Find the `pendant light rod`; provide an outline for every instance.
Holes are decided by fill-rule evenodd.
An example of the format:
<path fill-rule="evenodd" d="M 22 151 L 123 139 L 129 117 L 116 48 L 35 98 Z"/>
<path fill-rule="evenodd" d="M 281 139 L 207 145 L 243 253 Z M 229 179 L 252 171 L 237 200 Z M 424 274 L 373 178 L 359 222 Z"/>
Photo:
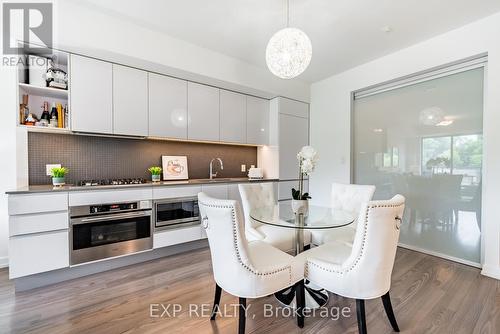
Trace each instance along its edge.
<path fill-rule="evenodd" d="M 286 3 L 286 26 L 288 29 L 289 25 L 289 16 L 290 18 L 289 11 L 289 0 L 287 0 Z"/>

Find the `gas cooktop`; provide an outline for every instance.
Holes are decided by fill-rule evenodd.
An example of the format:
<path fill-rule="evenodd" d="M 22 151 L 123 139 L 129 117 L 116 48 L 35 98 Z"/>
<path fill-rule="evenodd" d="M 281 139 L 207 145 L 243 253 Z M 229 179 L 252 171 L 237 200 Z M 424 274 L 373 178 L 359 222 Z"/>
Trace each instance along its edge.
<path fill-rule="evenodd" d="M 113 179 L 91 180 L 84 180 L 77 182 L 78 187 L 79 186 L 87 187 L 96 186 L 117 185 L 125 185 L 140 184 L 144 184 L 148 182 L 144 179 L 140 178 L 125 178 L 123 179 Z"/>

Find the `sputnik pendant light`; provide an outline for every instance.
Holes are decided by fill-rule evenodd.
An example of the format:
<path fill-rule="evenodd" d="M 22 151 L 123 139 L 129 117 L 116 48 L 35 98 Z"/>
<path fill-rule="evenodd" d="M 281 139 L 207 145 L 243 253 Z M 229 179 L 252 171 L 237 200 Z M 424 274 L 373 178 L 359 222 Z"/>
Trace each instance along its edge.
<path fill-rule="evenodd" d="M 269 69 L 274 75 L 284 79 L 291 79 L 301 74 L 308 66 L 311 60 L 312 54 L 312 47 L 310 39 L 304 32 L 299 29 L 289 27 L 289 0 L 287 0 L 287 23 L 286 28 L 280 30 L 273 35 L 269 41 L 266 50 L 266 62 Z"/>

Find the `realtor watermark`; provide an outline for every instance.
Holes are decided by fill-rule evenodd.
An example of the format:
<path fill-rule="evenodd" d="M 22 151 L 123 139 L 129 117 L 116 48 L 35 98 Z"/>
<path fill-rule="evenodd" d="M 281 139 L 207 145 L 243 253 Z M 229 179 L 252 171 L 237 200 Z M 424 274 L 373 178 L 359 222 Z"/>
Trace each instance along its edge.
<path fill-rule="evenodd" d="M 2 61 L 2 65 L 16 66 L 20 62 L 26 65 L 26 58 L 20 55 L 33 54 L 47 56 L 52 55 L 53 41 L 53 2 L 32 2 L 28 3 L 16 2 L 4 2 L 2 5 L 2 50 L 3 56 Z"/>
<path fill-rule="evenodd" d="M 189 317 L 204 318 L 211 318 L 213 305 L 209 304 L 174 304 L 152 303 L 149 308 L 149 316 L 152 318 L 174 318 L 186 313 Z M 301 313 L 306 318 L 314 317 L 327 318 L 336 321 L 342 318 L 350 318 L 352 314 L 350 307 L 324 306 L 314 309 L 304 308 Z M 283 318 L 296 317 L 300 315 L 296 308 L 286 307 L 266 303 L 260 306 L 263 308 L 254 312 L 262 313 L 263 318 Z M 247 305 L 233 304 L 226 304 L 218 306 L 215 311 L 217 317 L 227 318 L 234 317 L 238 317 L 241 309 L 245 313 L 246 317 L 255 318 L 256 314 L 248 311 L 256 307 L 251 304 Z"/>

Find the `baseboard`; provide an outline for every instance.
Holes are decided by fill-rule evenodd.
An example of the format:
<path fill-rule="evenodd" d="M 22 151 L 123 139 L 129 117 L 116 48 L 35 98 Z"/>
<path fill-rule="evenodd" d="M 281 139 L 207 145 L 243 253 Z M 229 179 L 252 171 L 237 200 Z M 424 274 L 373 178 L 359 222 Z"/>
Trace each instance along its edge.
<path fill-rule="evenodd" d="M 9 264 L 8 257 L 0 257 L 0 268 L 4 268 L 8 267 Z"/>
<path fill-rule="evenodd" d="M 498 266 L 494 266 L 485 264 L 482 269 L 481 274 L 492 278 L 500 280 L 500 267 Z"/>
<path fill-rule="evenodd" d="M 399 242 L 398 246 L 404 248 L 419 252 L 430 255 L 442 258 L 448 260 L 463 264 L 481 269 L 482 265 L 479 263 L 462 259 L 444 254 L 438 252 L 432 251 L 425 249 L 400 243 Z"/>

